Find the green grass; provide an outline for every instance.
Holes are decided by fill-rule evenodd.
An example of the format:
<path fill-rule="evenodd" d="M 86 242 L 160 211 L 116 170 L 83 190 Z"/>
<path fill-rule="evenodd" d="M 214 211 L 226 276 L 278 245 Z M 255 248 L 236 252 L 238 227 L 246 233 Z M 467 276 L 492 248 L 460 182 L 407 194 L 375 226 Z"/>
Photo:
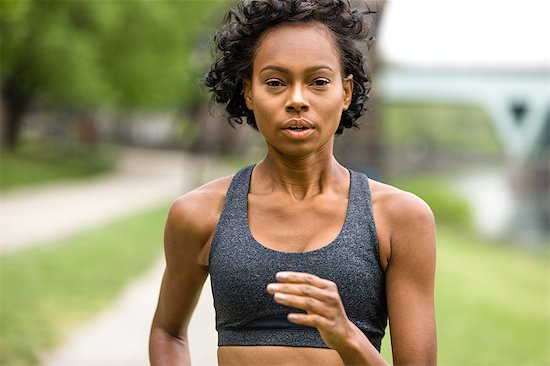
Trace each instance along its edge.
<path fill-rule="evenodd" d="M 94 316 L 116 298 L 126 284 L 152 265 L 162 252 L 162 230 L 168 206 L 160 208 L 118 221 L 99 229 L 86 232 L 55 244 L 0 257 L 1 304 L 0 313 L 0 364 L 13 366 L 20 365 L 37 365 L 40 353 L 55 346 L 67 335 L 69 330 Z"/>
<path fill-rule="evenodd" d="M 436 285 L 436 300 L 439 364 L 444 366 L 481 365 L 536 365 L 545 366 L 550 364 L 549 307 L 549 260 L 548 253 L 533 254 L 519 248 L 488 242 L 475 236 L 447 226 L 441 226 L 438 230 L 438 251 Z M 391 350 L 389 337 L 385 337 L 383 347 L 383 353 L 387 360 L 391 360 Z"/>
<path fill-rule="evenodd" d="M 109 149 L 102 148 L 97 150 L 86 149 L 82 147 L 77 149 L 72 148 L 69 152 L 62 153 L 57 149 L 49 149 L 24 146 L 16 152 L 5 150 L 0 151 L 0 191 L 5 191 L 10 189 L 62 180 L 90 177 L 108 170 L 112 167 L 114 160 L 113 152 Z"/>

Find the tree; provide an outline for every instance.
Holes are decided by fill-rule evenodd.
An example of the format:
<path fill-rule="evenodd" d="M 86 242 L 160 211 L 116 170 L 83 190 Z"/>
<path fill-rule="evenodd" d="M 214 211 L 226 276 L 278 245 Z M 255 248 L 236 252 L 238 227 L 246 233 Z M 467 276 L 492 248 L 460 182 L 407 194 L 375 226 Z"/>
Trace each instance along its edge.
<path fill-rule="evenodd" d="M 23 116 L 34 101 L 39 100 L 48 105 L 61 108 L 67 107 L 92 108 L 108 106 L 116 108 L 173 108 L 192 99 L 197 90 L 193 78 L 196 73 L 190 72 L 193 43 L 202 24 L 209 18 L 213 18 L 210 13 L 226 3 L 213 1 L 118 1 L 114 2 L 96 1 L 39 1 L 0 0 L 0 43 L 1 97 L 5 112 L 2 122 L 2 143 L 13 149 L 17 146 Z"/>

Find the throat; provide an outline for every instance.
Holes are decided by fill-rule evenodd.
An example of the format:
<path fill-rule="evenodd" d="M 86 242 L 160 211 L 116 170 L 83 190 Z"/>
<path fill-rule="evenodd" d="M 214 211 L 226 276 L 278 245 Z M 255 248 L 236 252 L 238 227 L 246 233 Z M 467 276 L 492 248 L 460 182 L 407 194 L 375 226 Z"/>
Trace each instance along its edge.
<path fill-rule="evenodd" d="M 299 203 L 306 205 L 308 204 L 308 201 L 314 200 L 318 195 L 322 194 L 322 189 L 320 186 L 319 182 L 314 182 L 307 184 L 302 185 L 290 183 L 281 182 L 281 183 L 291 200 L 291 202 L 296 204 Z"/>
<path fill-rule="evenodd" d="M 258 164 L 254 170 L 250 193 L 266 194 L 279 193 L 287 196 L 293 202 L 304 202 L 326 193 L 333 193 L 340 194 L 347 197 L 349 185 L 349 171 L 338 163 L 333 156 L 323 159 L 316 159 L 316 161 L 311 161 L 311 159 L 297 160 L 291 159 L 278 159 L 269 154 L 264 160 Z"/>

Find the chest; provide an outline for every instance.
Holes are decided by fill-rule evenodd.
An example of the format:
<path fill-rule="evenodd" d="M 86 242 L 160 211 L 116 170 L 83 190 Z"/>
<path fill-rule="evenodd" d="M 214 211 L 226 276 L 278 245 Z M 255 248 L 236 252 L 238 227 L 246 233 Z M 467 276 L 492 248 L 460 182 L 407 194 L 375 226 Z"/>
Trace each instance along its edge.
<path fill-rule="evenodd" d="M 287 252 L 303 252 L 318 249 L 332 242 L 339 235 L 345 222 L 348 209 L 348 198 L 334 195 L 326 195 L 300 201 L 296 201 L 280 195 L 258 195 L 248 194 L 248 224 L 253 237 L 264 246 L 275 250 Z"/>

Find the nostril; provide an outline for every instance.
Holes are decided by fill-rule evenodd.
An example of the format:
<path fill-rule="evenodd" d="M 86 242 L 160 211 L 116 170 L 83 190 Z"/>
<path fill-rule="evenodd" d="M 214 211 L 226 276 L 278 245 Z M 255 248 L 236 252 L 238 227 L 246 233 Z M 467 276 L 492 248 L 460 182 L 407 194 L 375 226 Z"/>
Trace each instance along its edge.
<path fill-rule="evenodd" d="M 286 106 L 286 110 L 289 111 L 305 111 L 309 110 L 309 106 L 308 103 L 305 103 L 302 102 L 298 103 L 288 103 Z"/>

